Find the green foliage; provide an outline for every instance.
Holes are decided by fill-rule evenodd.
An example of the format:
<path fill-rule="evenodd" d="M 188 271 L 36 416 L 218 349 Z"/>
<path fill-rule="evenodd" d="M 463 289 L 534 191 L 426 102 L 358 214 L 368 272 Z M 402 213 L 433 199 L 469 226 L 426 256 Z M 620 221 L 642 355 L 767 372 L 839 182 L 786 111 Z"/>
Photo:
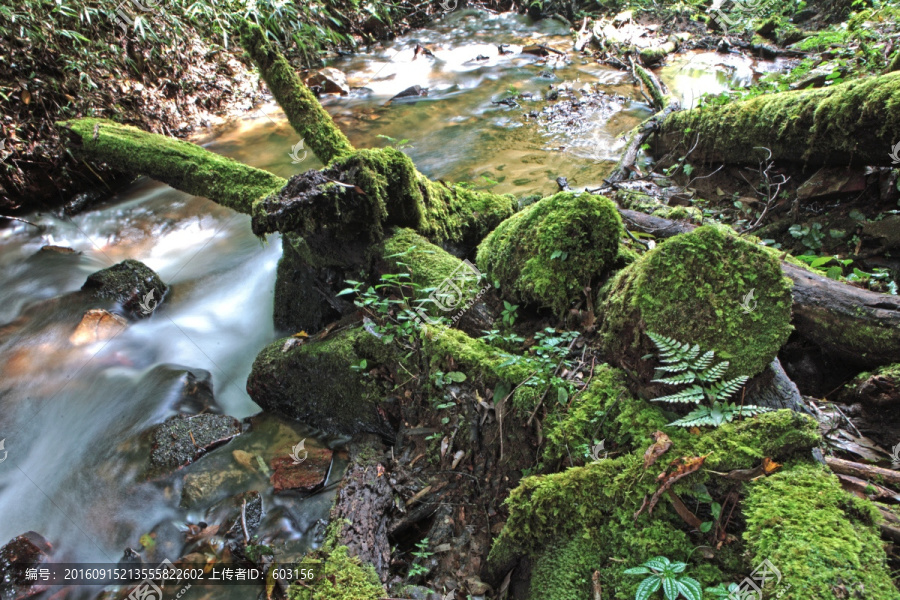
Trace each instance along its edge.
<path fill-rule="evenodd" d="M 722 380 L 729 366 L 728 360 L 714 364 L 715 351 L 708 351 L 702 354 L 700 346 L 681 343 L 670 337 L 648 332 L 648 336 L 656 346 L 660 354 L 661 365 L 658 370 L 669 375 L 652 381 L 672 385 L 685 385 L 690 386 L 677 393 L 653 399 L 658 402 L 699 404 L 705 400 L 710 404 L 696 407 L 686 416 L 669 424 L 684 427 L 707 426 L 718 426 L 742 416 L 753 416 L 769 410 L 755 405 L 737 406 L 726 401 L 748 381 L 749 376 L 743 375 L 727 380 Z"/>
<path fill-rule="evenodd" d="M 429 539 L 426 537 L 416 544 L 416 550 L 412 551 L 410 555 L 423 560 L 427 560 L 435 553 L 428 551 Z M 410 578 L 416 577 L 421 575 L 425 575 L 431 570 L 421 564 L 412 564 L 409 569 L 408 576 Z"/>
<path fill-rule="evenodd" d="M 808 249 L 817 250 L 822 247 L 825 234 L 822 232 L 823 226 L 819 223 L 813 223 L 809 225 L 794 224 L 789 229 L 789 233 Z"/>
<path fill-rule="evenodd" d="M 517 310 L 519 307 L 518 305 L 514 305 L 506 301 L 502 301 L 504 306 L 501 312 L 502 319 L 502 323 L 507 327 L 512 327 L 515 323 Z"/>
<path fill-rule="evenodd" d="M 522 387 L 533 388 L 540 391 L 539 395 L 548 394 L 561 404 L 565 404 L 574 391 L 574 383 L 558 375 L 566 368 L 573 368 L 573 363 L 568 358 L 570 351 L 569 345 L 579 336 L 579 332 L 569 331 L 559 332 L 551 326 L 534 334 L 535 345 L 529 349 L 529 355 L 503 354 L 506 358 L 499 366 L 499 368 L 517 365 L 531 372 L 530 376 L 520 384 Z M 519 406 L 520 409 L 527 410 L 534 407 Z"/>
<path fill-rule="evenodd" d="M 687 563 L 679 562 L 672 562 L 664 556 L 659 556 L 643 563 L 643 565 L 625 570 L 624 573 L 630 575 L 649 575 L 639 585 L 635 595 L 635 600 L 646 600 L 662 587 L 666 600 L 676 600 L 681 597 L 691 600 L 702 600 L 702 587 L 698 581 L 685 575 L 680 575 L 687 568 Z"/>

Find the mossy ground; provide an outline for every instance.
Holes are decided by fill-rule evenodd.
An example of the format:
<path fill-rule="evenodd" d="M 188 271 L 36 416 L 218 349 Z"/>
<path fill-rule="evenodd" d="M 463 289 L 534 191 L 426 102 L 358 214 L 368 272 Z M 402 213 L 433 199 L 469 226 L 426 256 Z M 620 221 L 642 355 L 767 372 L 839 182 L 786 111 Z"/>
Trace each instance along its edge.
<path fill-rule="evenodd" d="M 346 547 L 340 546 L 332 550 L 325 550 L 309 555 L 300 563 L 299 568 L 312 570 L 315 576 L 312 581 L 292 584 L 288 593 L 289 600 L 379 600 L 385 596 L 385 591 L 372 567 L 368 565 L 362 565 L 359 560 L 348 555 Z"/>
<path fill-rule="evenodd" d="M 648 376 L 652 368 L 639 357 L 655 351 L 644 333 L 653 332 L 716 351 L 716 358 L 730 362 L 728 376 L 754 375 L 762 371 L 773 359 L 791 331 L 791 281 L 782 275 L 778 261 L 767 252 L 719 227 L 707 225 L 665 241 L 618 274 L 605 299 L 598 304 L 597 311 L 604 319 L 601 331 L 604 346 L 612 356 L 633 368 L 645 366 L 643 376 Z M 751 311 L 745 310 L 747 295 L 753 291 Z"/>
<path fill-rule="evenodd" d="M 609 269 L 618 254 L 619 239 L 623 231 L 621 220 L 613 203 L 604 197 L 563 192 L 534 203 L 500 224 L 479 246 L 477 262 L 490 278 L 498 283 L 501 295 L 510 300 L 547 308 L 561 316 L 572 303 L 584 300 L 584 288 L 594 286 Z"/>

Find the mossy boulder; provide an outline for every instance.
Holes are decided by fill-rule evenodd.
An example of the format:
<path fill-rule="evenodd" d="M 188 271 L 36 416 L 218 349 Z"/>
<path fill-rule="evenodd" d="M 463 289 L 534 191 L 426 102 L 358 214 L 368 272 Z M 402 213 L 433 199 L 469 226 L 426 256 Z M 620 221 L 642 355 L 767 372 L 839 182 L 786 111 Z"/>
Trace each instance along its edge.
<path fill-rule="evenodd" d="M 563 192 L 534 203 L 500 224 L 480 245 L 477 254 L 477 265 L 494 281 L 498 282 L 501 295 L 510 300 L 550 309 L 560 316 L 574 302 L 584 298 L 584 288 L 594 286 L 607 272 L 618 256 L 619 239 L 623 231 L 622 223 L 614 204 L 607 197 Z"/>
<path fill-rule="evenodd" d="M 653 332 L 690 344 L 698 344 L 702 350 L 715 350 L 717 359 L 730 361 L 727 377 L 742 375 L 752 376 L 762 371 L 771 363 L 791 331 L 791 281 L 783 275 L 777 258 L 757 246 L 734 235 L 722 226 L 707 225 L 665 241 L 618 274 L 597 306 L 597 314 L 602 315 L 601 341 L 611 360 L 636 372 L 639 388 L 648 385 L 658 362 L 641 358 L 657 351 L 646 333 Z"/>
<path fill-rule="evenodd" d="M 881 517 L 870 502 L 853 496 L 842 488 L 838 479 L 826 468 L 818 464 L 798 463 L 772 475 L 749 483 L 744 509 L 747 526 L 743 536 L 747 543 L 751 566 L 756 566 L 767 558 L 781 573 L 780 589 L 788 588 L 779 598 L 783 600 L 830 600 L 859 599 L 898 600 L 900 594 L 892 582 L 877 524 Z"/>
<path fill-rule="evenodd" d="M 379 406 L 388 394 L 368 377 L 366 371 L 393 359 L 389 346 L 361 327 L 339 332 L 321 340 L 304 340 L 296 338 L 285 338 L 277 341 L 262 350 L 254 362 L 247 384 L 248 395 L 265 410 L 293 418 L 330 433 L 348 435 L 367 432 L 389 436 L 393 432 L 379 410 Z M 365 369 L 360 365 L 366 360 Z"/>
<path fill-rule="evenodd" d="M 146 317 L 162 300 L 169 288 L 154 271 L 138 260 L 127 259 L 108 268 L 98 271 L 90 275 L 81 289 L 93 298 L 112 301 L 120 305 L 122 309 L 137 318 Z"/>

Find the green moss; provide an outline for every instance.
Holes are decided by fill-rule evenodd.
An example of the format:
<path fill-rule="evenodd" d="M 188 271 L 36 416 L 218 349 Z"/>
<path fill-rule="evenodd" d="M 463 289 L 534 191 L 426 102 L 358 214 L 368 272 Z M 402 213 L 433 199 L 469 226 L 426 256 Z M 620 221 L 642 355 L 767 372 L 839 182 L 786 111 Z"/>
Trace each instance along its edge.
<path fill-rule="evenodd" d="M 349 556 L 346 546 L 340 546 L 329 552 L 319 552 L 307 556 L 299 565 L 299 569 L 311 569 L 315 576 L 313 580 L 293 583 L 288 592 L 288 600 L 379 600 L 387 595 L 372 565 L 362 565 L 357 558 Z"/>
<path fill-rule="evenodd" d="M 636 366 L 642 378 L 648 381 L 655 363 L 640 358 L 656 350 L 644 333 L 655 332 L 714 351 L 718 359 L 730 361 L 728 376 L 758 374 L 771 362 L 791 331 L 791 281 L 783 276 L 778 261 L 757 246 L 733 235 L 725 228 L 707 225 L 665 241 L 618 274 L 605 300 L 596 310 L 604 316 L 601 333 L 604 346 L 615 359 Z M 757 307 L 749 313 L 743 309 L 743 302 L 752 289 Z"/>
<path fill-rule="evenodd" d="M 378 405 L 387 394 L 365 375 L 365 371 L 394 360 L 391 346 L 386 345 L 360 327 L 343 331 L 321 340 L 306 340 L 304 344 L 290 338 L 278 340 L 262 350 L 255 360 L 247 384 L 247 390 L 252 399 L 264 409 L 303 421 L 312 426 L 338 434 L 353 434 L 361 432 L 389 433 L 378 411 Z M 367 362 L 367 369 L 355 370 L 351 368 L 360 364 L 364 358 Z"/>
<path fill-rule="evenodd" d="M 661 61 L 669 54 L 675 52 L 677 45 L 673 42 L 670 41 L 658 46 L 647 47 L 640 50 L 640 58 L 644 65 L 652 65 Z"/>
<path fill-rule="evenodd" d="M 529 206 L 500 224 L 479 246 L 477 262 L 491 280 L 499 282 L 500 293 L 510 300 L 548 308 L 560 315 L 574 302 L 584 297 L 584 287 L 595 285 L 611 266 L 618 255 L 619 238 L 622 234 L 622 223 L 613 203 L 604 197 L 563 192 Z"/>
<path fill-rule="evenodd" d="M 780 599 L 785 600 L 834 600 L 850 598 L 888 600 L 897 600 L 900 596 L 890 579 L 884 550 L 876 525 L 880 517 L 871 503 L 853 496 L 842 489 L 838 480 L 828 469 L 817 464 L 800 463 L 747 485 L 748 492 L 744 508 L 747 524 L 744 534 L 753 567 L 767 558 L 782 574 L 781 587 L 792 586 Z"/>
<path fill-rule="evenodd" d="M 699 141 L 691 156 L 692 161 L 714 162 L 755 163 L 766 156 L 765 150 L 751 151 L 755 147 L 769 148 L 774 159 L 808 162 L 814 164 L 829 164 L 890 165 L 889 150 L 900 136 L 900 73 L 893 72 L 882 76 L 864 78 L 822 88 L 759 95 L 751 99 L 673 113 L 663 122 L 661 141 L 665 149 L 690 148 L 700 134 Z"/>
<path fill-rule="evenodd" d="M 127 173 L 142 174 L 190 194 L 206 197 L 224 206 L 249 214 L 253 201 L 279 191 L 287 183 L 285 179 L 209 151 L 195 144 L 156 134 L 145 132 L 137 128 L 116 123 L 105 119 L 84 118 L 57 123 L 75 139 L 69 146 L 78 157 L 106 163 L 115 169 Z"/>
<path fill-rule="evenodd" d="M 307 145 L 323 163 L 327 164 L 336 158 L 352 152 L 353 148 L 347 137 L 343 134 L 309 89 L 305 85 L 284 57 L 273 47 L 269 44 L 263 31 L 259 26 L 244 22 L 241 28 L 241 44 L 260 69 L 260 73 L 293 127 Z"/>
<path fill-rule="evenodd" d="M 588 389 L 574 399 L 571 409 L 564 415 L 554 413 L 544 422 L 546 443 L 543 456 L 545 462 L 561 459 L 571 454 L 576 460 L 585 458 L 581 456 L 574 456 L 577 448 L 591 445 L 595 439 L 606 439 L 602 434 L 607 423 L 606 417 L 608 412 L 615 410 L 615 403 L 625 397 L 624 403 L 631 402 L 631 395 L 625 386 L 624 373 L 605 364 L 596 369 Z"/>
<path fill-rule="evenodd" d="M 521 413 L 533 407 L 545 390 L 538 387 L 518 386 L 534 374 L 534 368 L 529 360 L 510 361 L 510 354 L 504 353 L 481 340 L 472 338 L 460 330 L 439 326 L 429 326 L 422 334 L 423 348 L 434 370 L 444 370 L 448 358 L 452 357 L 457 369 L 467 374 L 470 380 L 478 380 L 490 388 L 501 381 L 510 384 L 512 388 L 517 388 L 511 399 L 513 404 Z"/>
<path fill-rule="evenodd" d="M 513 197 L 473 191 L 457 186 L 451 187 L 432 182 L 419 173 L 408 156 L 393 147 L 373 150 L 358 150 L 336 159 L 320 174 L 305 174 L 293 180 L 277 197 L 265 198 L 253 206 L 254 230 L 257 234 L 274 231 L 322 232 L 352 240 L 363 237 L 374 242 L 383 238 L 385 226 L 410 227 L 436 244 L 473 246 L 493 228 L 514 212 L 517 203 Z"/>
<path fill-rule="evenodd" d="M 698 224 L 702 224 L 704 220 L 702 211 L 694 207 L 674 206 L 669 206 L 660 202 L 655 197 L 636 191 L 623 189 L 616 192 L 615 199 L 623 208 L 639 211 L 658 217 L 675 220 L 685 220 Z"/>

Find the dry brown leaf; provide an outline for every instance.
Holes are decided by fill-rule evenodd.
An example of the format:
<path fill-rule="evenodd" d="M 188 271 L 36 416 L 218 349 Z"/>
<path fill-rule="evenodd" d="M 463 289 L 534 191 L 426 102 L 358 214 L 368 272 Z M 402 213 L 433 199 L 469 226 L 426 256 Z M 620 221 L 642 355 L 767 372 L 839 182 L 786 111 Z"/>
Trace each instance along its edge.
<path fill-rule="evenodd" d="M 668 451 L 672 444 L 670 438 L 664 433 L 660 431 L 657 431 L 651 435 L 655 441 L 645 452 L 644 457 L 644 470 L 655 463 L 661 455 Z"/>

